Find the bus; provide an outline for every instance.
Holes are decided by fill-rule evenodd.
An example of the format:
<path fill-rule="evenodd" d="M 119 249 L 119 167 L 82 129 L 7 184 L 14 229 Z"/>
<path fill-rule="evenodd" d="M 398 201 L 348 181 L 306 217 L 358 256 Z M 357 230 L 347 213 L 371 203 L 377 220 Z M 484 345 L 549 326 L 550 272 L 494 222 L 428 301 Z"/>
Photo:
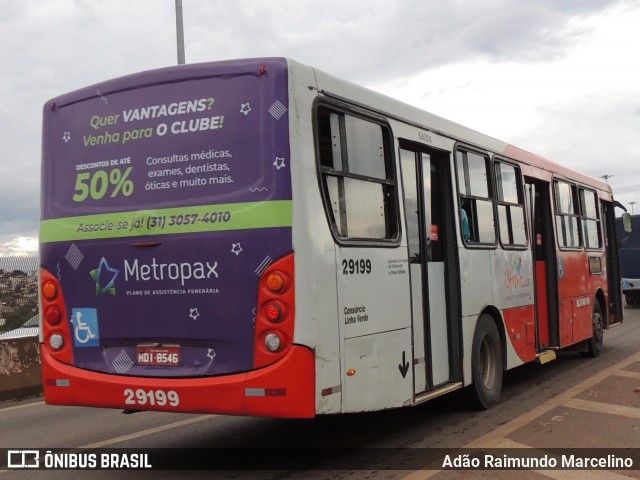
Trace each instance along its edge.
<path fill-rule="evenodd" d="M 633 235 L 626 235 L 627 231 L 625 229 L 623 216 L 616 218 L 616 227 L 620 245 L 619 252 L 621 271 L 622 292 L 627 305 L 632 306 L 640 304 L 640 240 L 637 234 Z M 631 215 L 632 231 L 638 232 L 640 227 L 640 215 Z"/>
<path fill-rule="evenodd" d="M 122 409 L 299 418 L 406 407 L 464 388 L 481 410 L 499 403 L 504 372 L 529 362 L 552 360 L 560 349 L 577 349 L 592 357 L 601 354 L 604 330 L 623 321 L 613 195 L 610 185 L 478 132 L 286 58 L 259 58 L 175 66 L 113 79 L 54 98 L 43 107 L 42 205 L 40 231 L 43 384 L 45 403 Z"/>

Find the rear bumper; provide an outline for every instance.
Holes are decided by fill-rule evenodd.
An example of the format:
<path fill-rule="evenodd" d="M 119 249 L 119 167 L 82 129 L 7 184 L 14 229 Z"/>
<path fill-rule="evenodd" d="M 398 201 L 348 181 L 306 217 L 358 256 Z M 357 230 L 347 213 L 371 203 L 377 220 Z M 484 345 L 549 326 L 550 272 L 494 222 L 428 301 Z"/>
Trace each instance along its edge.
<path fill-rule="evenodd" d="M 42 348 L 43 379 L 45 403 L 53 405 L 72 405 L 137 410 L 151 410 L 190 413 L 199 413 L 296 418 L 310 418 L 315 416 L 315 367 L 313 350 L 302 346 L 295 346 L 278 362 L 261 369 L 244 373 L 217 377 L 207 377 L 183 379 L 132 377 L 88 371 L 64 364 L 51 357 L 46 348 Z"/>

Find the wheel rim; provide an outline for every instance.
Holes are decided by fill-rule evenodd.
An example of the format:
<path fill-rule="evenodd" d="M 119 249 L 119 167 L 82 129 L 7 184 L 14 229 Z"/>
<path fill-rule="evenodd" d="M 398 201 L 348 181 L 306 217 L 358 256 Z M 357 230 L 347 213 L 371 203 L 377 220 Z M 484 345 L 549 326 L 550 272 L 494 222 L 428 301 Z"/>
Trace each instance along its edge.
<path fill-rule="evenodd" d="M 488 390 L 492 389 L 494 386 L 496 378 L 497 356 L 494 342 L 490 336 L 484 336 L 480 346 L 480 374 L 484 387 Z"/>

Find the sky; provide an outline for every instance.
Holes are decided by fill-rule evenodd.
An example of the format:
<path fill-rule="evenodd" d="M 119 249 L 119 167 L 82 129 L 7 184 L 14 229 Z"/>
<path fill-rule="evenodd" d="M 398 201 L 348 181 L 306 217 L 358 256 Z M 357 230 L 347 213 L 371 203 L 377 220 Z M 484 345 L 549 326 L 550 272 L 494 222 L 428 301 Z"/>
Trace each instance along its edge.
<path fill-rule="evenodd" d="M 304 0 L 182 0 L 186 63 L 194 63 L 245 57 L 286 56 L 462 124 L 595 177 L 607 176 L 617 198 L 631 211 L 631 202 L 639 201 L 633 213 L 640 213 L 640 34 L 640 0 L 450 0 L 326 0 L 317 3 Z M 49 99 L 85 86 L 132 73 L 176 64 L 175 0 L 3 0 L 0 21 L 0 149 L 0 256 L 36 254 L 39 218 L 42 108 Z"/>

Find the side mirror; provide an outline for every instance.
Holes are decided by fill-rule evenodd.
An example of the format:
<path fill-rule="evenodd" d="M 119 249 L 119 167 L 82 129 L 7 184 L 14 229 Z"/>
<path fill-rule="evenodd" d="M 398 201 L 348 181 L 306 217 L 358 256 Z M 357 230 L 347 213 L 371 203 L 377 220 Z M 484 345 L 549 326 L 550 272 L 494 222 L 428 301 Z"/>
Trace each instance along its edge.
<path fill-rule="evenodd" d="M 633 229 L 632 222 L 632 218 L 631 214 L 625 212 L 622 216 L 623 226 L 624 232 L 627 233 L 631 233 Z"/>

